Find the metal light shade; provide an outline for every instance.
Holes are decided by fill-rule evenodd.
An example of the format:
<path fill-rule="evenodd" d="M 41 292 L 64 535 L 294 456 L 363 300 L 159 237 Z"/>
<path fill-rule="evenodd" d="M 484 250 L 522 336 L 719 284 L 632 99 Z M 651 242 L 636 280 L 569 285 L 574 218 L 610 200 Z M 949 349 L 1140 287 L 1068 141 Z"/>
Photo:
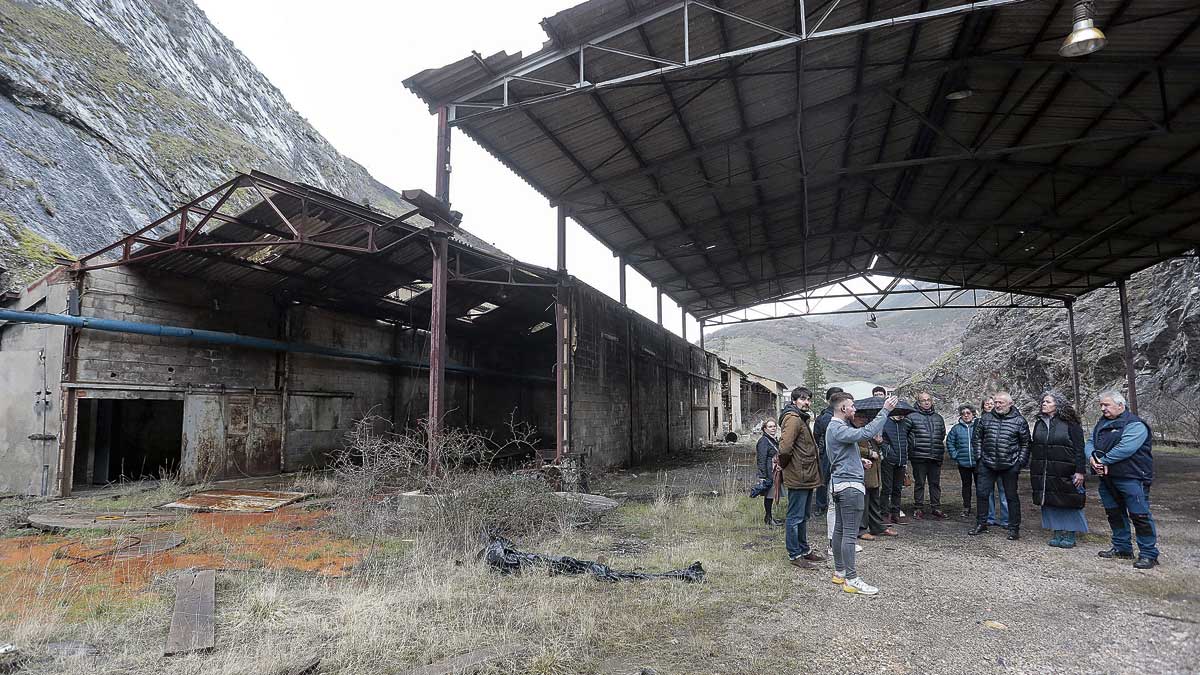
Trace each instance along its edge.
<path fill-rule="evenodd" d="M 1073 57 L 1084 56 L 1100 50 L 1106 45 L 1107 39 L 1105 35 L 1100 29 L 1096 28 L 1093 19 L 1089 18 L 1074 22 L 1072 31 L 1065 39 L 1059 50 L 1060 55 L 1064 57 Z"/>
<path fill-rule="evenodd" d="M 869 319 L 866 323 L 866 326 L 872 328 L 878 328 L 877 320 L 876 315 L 872 313 Z"/>
<path fill-rule="evenodd" d="M 945 96 L 946 100 L 954 101 L 966 99 L 973 95 L 973 90 L 969 88 L 962 88 L 949 93 Z"/>

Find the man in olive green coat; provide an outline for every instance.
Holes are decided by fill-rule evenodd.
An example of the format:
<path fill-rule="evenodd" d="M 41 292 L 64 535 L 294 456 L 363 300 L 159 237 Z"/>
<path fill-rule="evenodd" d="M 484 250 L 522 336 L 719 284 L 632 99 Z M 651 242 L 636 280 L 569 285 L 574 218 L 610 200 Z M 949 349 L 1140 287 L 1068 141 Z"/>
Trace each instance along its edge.
<path fill-rule="evenodd" d="M 819 452 L 810 426 L 812 394 L 808 388 L 798 387 L 792 391 L 791 402 L 781 413 L 779 424 L 782 431 L 778 461 L 783 470 L 782 483 L 788 490 L 788 504 L 786 520 L 786 546 L 791 564 L 802 569 L 819 569 L 815 562 L 824 562 L 826 558 L 816 553 L 808 543 L 807 532 L 807 520 L 811 514 L 814 490 L 823 486 L 819 466 Z"/>

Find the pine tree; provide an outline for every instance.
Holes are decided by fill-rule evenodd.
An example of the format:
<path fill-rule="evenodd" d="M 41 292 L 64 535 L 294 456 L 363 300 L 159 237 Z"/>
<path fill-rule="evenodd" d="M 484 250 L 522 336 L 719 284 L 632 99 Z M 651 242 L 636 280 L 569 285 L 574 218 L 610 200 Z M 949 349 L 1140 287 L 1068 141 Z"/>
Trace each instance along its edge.
<path fill-rule="evenodd" d="M 814 392 L 814 397 L 818 392 L 823 391 L 826 384 L 824 371 L 819 357 L 815 348 L 815 343 L 810 348 L 804 374 L 804 385 Z"/>

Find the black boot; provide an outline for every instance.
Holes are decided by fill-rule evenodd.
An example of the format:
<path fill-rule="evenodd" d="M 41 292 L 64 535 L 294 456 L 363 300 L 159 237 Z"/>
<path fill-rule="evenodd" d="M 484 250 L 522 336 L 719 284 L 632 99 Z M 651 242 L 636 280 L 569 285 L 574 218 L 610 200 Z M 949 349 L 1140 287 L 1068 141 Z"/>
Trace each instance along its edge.
<path fill-rule="evenodd" d="M 1007 540 L 1012 541 L 1020 540 L 1019 527 L 1010 527 L 1008 533 Z"/>
<path fill-rule="evenodd" d="M 986 523 L 978 523 L 973 529 L 968 532 L 968 535 L 974 536 L 983 534 L 988 531 L 988 527 Z"/>

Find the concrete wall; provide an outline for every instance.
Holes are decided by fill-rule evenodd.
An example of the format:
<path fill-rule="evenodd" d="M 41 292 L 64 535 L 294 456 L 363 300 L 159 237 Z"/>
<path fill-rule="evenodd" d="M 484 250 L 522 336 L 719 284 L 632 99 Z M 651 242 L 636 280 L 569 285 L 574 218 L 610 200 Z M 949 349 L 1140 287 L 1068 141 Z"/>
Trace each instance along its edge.
<path fill-rule="evenodd" d="M 716 358 L 587 285 L 576 281 L 571 289 L 572 356 L 570 366 L 570 451 L 587 456 L 586 463 L 593 470 L 638 463 L 692 447 L 712 438 L 713 407 L 720 408 L 719 373 Z"/>
<path fill-rule="evenodd" d="M 62 359 L 66 329 L 61 327 L 21 324 L 0 324 L 0 493 L 39 495 L 56 493 L 60 458 L 58 439 L 61 433 L 63 401 L 60 388 Z M 8 304 L 8 308 L 54 313 L 66 313 L 69 285 L 64 278 L 44 279 L 24 290 L 16 301 Z"/>

